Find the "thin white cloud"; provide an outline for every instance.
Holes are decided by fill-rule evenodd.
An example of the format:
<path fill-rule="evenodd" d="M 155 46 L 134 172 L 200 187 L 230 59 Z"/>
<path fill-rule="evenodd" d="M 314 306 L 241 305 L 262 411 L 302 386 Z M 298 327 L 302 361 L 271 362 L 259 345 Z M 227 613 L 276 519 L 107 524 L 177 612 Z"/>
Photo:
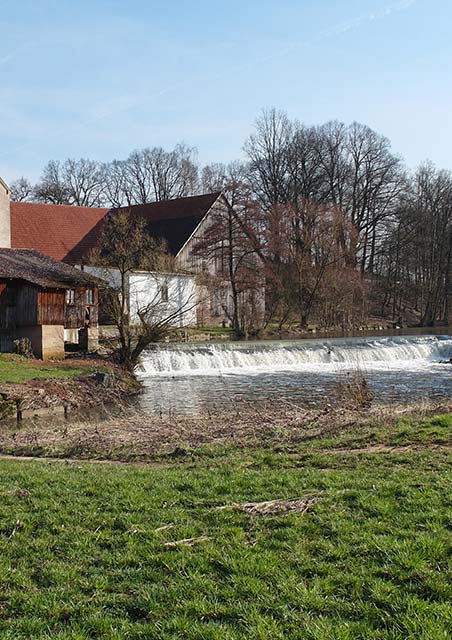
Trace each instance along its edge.
<path fill-rule="evenodd" d="M 346 20 L 337 24 L 332 27 L 321 32 L 309 42 L 309 44 L 327 38 L 356 29 L 362 26 L 366 23 L 384 19 L 398 12 L 406 10 L 413 6 L 417 0 L 401 0 L 375 11 L 369 12 L 348 20 Z"/>
<path fill-rule="evenodd" d="M 298 48 L 311 46 L 321 41 L 361 27 L 367 23 L 388 18 L 394 14 L 411 8 L 418 0 L 400 0 L 381 8 L 338 23 L 320 32 L 309 40 L 295 42 L 276 52 L 245 64 L 241 64 L 227 70 L 228 75 L 253 69 L 266 63 L 287 56 Z M 88 126 L 141 106 L 184 87 L 190 86 L 193 82 L 193 78 L 188 78 L 180 81 L 149 94 L 116 96 L 109 100 L 108 98 L 100 104 L 94 106 L 91 111 L 91 117 L 78 123 L 81 127 Z M 24 49 L 37 44 L 36 42 L 28 42 L 0 59 L 0 66 L 6 63 Z M 198 78 L 197 82 L 211 82 L 224 79 L 226 73 L 221 72 Z M 11 153 L 26 149 L 29 145 L 25 144 L 0 154 L 0 158 L 7 156 Z M 66 127 L 52 132 L 53 136 L 65 133 Z"/>

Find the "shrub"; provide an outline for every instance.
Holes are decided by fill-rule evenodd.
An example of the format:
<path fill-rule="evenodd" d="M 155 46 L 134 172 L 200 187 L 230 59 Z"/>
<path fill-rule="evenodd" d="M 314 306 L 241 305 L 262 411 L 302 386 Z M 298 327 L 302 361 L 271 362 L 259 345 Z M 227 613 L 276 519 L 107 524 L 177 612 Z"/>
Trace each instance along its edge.
<path fill-rule="evenodd" d="M 353 410 L 358 410 L 370 407 L 374 397 L 365 374 L 358 368 L 356 370 L 344 372 L 338 378 L 334 391 L 334 399 L 336 403 Z"/>

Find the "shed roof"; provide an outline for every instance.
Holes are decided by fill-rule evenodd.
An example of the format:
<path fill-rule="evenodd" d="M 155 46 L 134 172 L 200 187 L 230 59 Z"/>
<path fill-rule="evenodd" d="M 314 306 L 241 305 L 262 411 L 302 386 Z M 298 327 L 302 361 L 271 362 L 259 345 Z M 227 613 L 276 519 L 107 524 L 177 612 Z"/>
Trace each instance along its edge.
<path fill-rule="evenodd" d="M 18 249 L 0 248 L 0 278 L 22 280 L 44 288 L 68 289 L 77 286 L 85 285 L 96 286 L 100 284 L 101 280 L 69 265 L 51 258 L 31 249 Z"/>

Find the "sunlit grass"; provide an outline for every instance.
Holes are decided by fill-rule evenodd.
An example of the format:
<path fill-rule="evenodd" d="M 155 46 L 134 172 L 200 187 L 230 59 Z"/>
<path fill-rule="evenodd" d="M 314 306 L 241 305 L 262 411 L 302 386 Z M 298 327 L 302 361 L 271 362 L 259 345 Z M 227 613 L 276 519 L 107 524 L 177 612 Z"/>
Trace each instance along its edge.
<path fill-rule="evenodd" d="M 51 379 L 72 378 L 89 373 L 94 370 L 99 371 L 99 366 L 94 367 L 84 365 L 76 366 L 70 365 L 63 362 L 47 362 L 34 360 L 30 360 L 22 356 L 13 354 L 0 354 L 0 383 L 22 383 L 34 379 Z"/>
<path fill-rule="evenodd" d="M 428 449 L 395 454 L 309 453 L 301 446 L 297 453 L 256 450 L 221 450 L 167 465 L 143 466 L 54 462 L 0 461 L 0 637 L 10 639 L 30 638 L 181 639 L 224 640 L 322 639 L 434 640 L 451 637 L 451 577 L 448 563 L 450 500 L 450 455 L 447 449 Z M 254 516 L 232 509 L 220 510 L 216 507 L 241 502 L 306 496 L 315 495 L 320 499 L 307 513 L 278 516 Z M 165 547 L 166 542 L 202 536 L 207 538 L 192 546 Z M 435 428 L 450 431 L 451 419 L 441 418 Z"/>

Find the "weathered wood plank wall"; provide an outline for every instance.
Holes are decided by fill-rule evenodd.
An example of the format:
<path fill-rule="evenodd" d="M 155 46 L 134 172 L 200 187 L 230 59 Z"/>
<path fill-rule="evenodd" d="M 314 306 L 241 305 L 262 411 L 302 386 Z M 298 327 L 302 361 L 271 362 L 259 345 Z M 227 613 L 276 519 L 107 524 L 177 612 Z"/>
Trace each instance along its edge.
<path fill-rule="evenodd" d="M 65 291 L 63 290 L 41 289 L 38 293 L 38 306 L 39 310 L 38 319 L 38 324 L 43 325 L 60 325 L 64 326 L 65 322 Z"/>

